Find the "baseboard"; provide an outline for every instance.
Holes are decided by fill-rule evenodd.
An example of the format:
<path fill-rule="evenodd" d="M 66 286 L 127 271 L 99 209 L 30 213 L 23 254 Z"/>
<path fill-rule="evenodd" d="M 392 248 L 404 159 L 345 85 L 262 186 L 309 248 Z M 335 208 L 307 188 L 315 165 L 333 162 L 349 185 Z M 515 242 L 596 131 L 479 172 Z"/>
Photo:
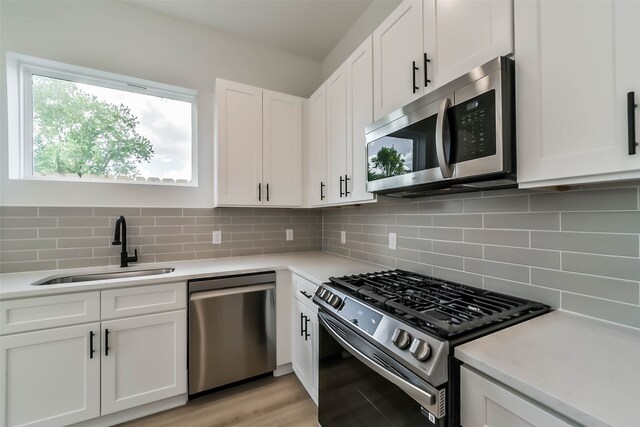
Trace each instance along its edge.
<path fill-rule="evenodd" d="M 184 405 L 188 399 L 187 393 L 154 402 L 148 404 L 111 414 L 74 424 L 73 427 L 102 427 L 111 426 L 143 417 L 149 415 Z"/>
<path fill-rule="evenodd" d="M 275 371 L 273 371 L 273 375 L 274 377 L 278 377 L 289 374 L 293 372 L 293 368 L 291 363 L 286 363 L 288 364 L 281 365 L 277 367 Z"/>

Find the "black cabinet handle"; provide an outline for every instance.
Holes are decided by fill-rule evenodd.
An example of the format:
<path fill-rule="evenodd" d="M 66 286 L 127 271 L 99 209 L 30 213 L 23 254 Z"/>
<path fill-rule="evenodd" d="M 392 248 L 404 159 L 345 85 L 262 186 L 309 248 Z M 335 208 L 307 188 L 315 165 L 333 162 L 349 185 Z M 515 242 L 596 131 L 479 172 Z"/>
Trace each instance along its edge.
<path fill-rule="evenodd" d="M 92 331 L 90 331 L 90 350 L 89 348 L 90 359 L 93 359 L 94 351 L 95 353 L 94 346 L 94 337 L 95 333 Z"/>
<path fill-rule="evenodd" d="M 342 176 L 341 175 L 339 179 L 340 181 L 340 198 L 344 197 L 343 186 L 343 182 L 344 180 Z"/>
<path fill-rule="evenodd" d="M 266 200 L 268 203 L 269 199 L 269 183 L 267 183 L 266 186 Z"/>
<path fill-rule="evenodd" d="M 429 82 L 430 84 L 431 82 L 432 81 L 428 79 L 428 70 L 427 63 L 429 63 L 431 62 L 430 58 L 429 60 L 426 52 L 424 54 L 424 71 L 425 87 L 427 87 Z"/>
<path fill-rule="evenodd" d="M 301 311 L 300 316 L 300 335 L 303 336 L 304 336 L 305 333 L 304 328 L 304 317 L 305 317 Z"/>
<path fill-rule="evenodd" d="M 105 329 L 105 356 L 108 356 L 109 348 L 109 330 L 107 329 Z"/>
<path fill-rule="evenodd" d="M 320 185 L 320 200 L 324 200 L 325 199 L 324 190 L 325 185 L 321 180 Z"/>
<path fill-rule="evenodd" d="M 635 122 L 635 109 L 637 108 L 637 104 L 635 102 L 635 92 L 632 91 L 627 93 L 628 133 L 628 155 L 635 155 L 638 144 L 636 141 Z"/>
<path fill-rule="evenodd" d="M 258 183 L 258 200 L 261 201 L 261 183 Z"/>
<path fill-rule="evenodd" d="M 302 295 L 309 299 L 313 298 L 312 297 L 312 295 L 310 295 L 305 291 L 300 291 Z"/>
<path fill-rule="evenodd" d="M 350 179 L 346 173 L 345 176 L 344 180 L 345 186 L 344 184 L 345 189 L 344 193 L 346 198 L 350 193 L 348 190 L 348 181 L 350 181 Z"/>
<path fill-rule="evenodd" d="M 308 332 L 308 323 L 310 320 L 311 319 L 305 316 L 304 337 L 304 338 L 306 342 L 311 335 Z"/>
<path fill-rule="evenodd" d="M 413 84 L 412 91 L 415 95 L 416 91 L 420 88 L 417 86 L 416 85 L 416 72 L 418 69 L 418 67 L 416 67 L 416 63 L 414 60 L 412 63 L 412 80 Z"/>

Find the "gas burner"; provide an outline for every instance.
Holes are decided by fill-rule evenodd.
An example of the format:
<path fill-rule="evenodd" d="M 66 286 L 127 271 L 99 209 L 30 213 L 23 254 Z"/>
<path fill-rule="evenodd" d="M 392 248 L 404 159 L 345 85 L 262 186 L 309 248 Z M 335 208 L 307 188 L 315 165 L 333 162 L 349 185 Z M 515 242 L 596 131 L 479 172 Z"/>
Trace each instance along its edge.
<path fill-rule="evenodd" d="M 547 309 L 543 304 L 503 294 L 397 269 L 393 270 L 334 278 L 330 278 L 332 285 L 353 297 L 400 318 L 417 327 L 431 331 L 443 337 L 449 337 L 527 313 Z"/>

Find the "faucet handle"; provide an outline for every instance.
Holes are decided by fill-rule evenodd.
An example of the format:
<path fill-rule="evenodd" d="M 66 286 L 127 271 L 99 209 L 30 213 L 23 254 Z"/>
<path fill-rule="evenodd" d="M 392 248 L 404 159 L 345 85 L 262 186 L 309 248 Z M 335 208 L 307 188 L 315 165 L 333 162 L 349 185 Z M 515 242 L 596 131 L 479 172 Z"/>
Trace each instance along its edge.
<path fill-rule="evenodd" d="M 138 256 L 137 249 L 134 249 L 134 255 L 133 257 L 129 257 L 129 261 L 132 262 L 137 262 L 138 260 Z"/>

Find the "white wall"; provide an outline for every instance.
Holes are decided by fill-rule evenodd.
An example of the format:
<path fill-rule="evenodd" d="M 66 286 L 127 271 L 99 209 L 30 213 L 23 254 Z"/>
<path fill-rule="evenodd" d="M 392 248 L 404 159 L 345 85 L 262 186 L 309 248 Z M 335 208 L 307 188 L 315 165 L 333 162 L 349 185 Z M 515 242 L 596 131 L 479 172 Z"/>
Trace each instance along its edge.
<path fill-rule="evenodd" d="M 400 4 L 401 0 L 373 0 L 373 1 L 322 62 L 322 81 L 326 80 L 380 24 L 396 7 Z"/>
<path fill-rule="evenodd" d="M 238 39 L 219 32 L 152 12 L 124 2 L 110 1 L 21 1 L 1 0 L 0 5 L 0 42 L 2 89 L 0 109 L 0 206 L 158 206 L 209 207 L 213 205 L 213 180 L 211 168 L 213 164 L 213 95 L 215 78 L 219 77 L 304 97 L 308 97 L 321 83 L 321 64 L 316 61 Z M 35 182 L 8 179 L 7 166 L 6 51 L 19 53 L 194 89 L 198 90 L 198 152 L 199 186 L 195 188 L 110 184 Z"/>

